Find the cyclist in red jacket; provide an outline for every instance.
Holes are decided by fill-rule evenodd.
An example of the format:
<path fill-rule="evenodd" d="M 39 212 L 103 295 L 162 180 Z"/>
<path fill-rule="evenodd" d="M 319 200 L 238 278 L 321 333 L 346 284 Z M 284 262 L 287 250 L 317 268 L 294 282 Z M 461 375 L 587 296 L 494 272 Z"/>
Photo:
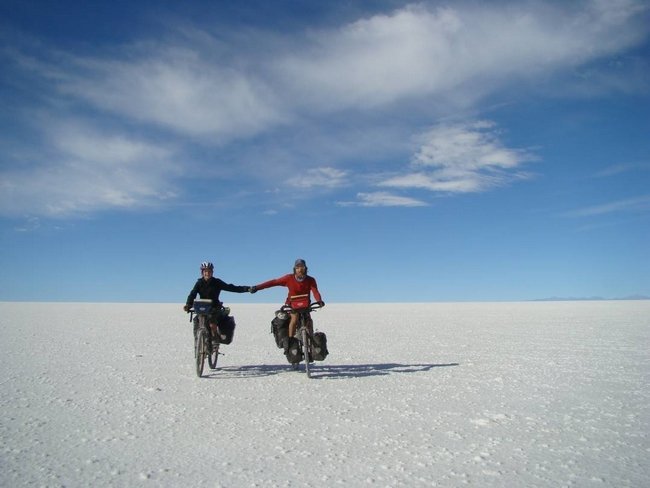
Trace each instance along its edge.
<path fill-rule="evenodd" d="M 308 306 L 310 301 L 310 297 L 312 293 L 316 301 L 321 307 L 325 305 L 319 292 L 315 278 L 307 274 L 308 269 L 306 263 L 303 259 L 297 259 L 294 264 L 293 273 L 285 275 L 279 278 L 267 281 L 252 287 L 250 292 L 254 293 L 259 290 L 277 286 L 286 286 L 288 289 L 288 294 L 285 303 L 291 306 L 296 306 L 294 302 L 297 298 L 306 296 L 307 299 L 306 306 Z M 289 338 L 295 335 L 298 316 L 297 313 L 290 313 Z M 313 322 L 310 318 L 309 325 L 310 332 L 313 333 Z"/>

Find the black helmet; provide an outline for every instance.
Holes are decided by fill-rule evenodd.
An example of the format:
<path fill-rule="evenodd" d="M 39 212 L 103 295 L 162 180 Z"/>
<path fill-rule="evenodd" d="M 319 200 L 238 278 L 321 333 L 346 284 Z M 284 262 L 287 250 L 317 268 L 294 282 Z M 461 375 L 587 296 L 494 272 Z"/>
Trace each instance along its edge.
<path fill-rule="evenodd" d="M 296 259 L 293 269 L 295 270 L 296 267 L 300 266 L 304 266 L 305 268 L 305 274 L 308 270 L 306 263 L 304 259 Z"/>

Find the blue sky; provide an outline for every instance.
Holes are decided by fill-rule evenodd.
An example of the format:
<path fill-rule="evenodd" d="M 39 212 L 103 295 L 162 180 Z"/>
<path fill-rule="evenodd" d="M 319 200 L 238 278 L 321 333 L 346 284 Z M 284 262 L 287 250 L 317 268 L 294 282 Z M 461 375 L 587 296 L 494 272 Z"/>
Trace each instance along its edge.
<path fill-rule="evenodd" d="M 305 258 L 327 302 L 523 300 L 555 296 L 623 296 L 650 293 L 650 15 L 648 2 L 631 0 L 450 2 L 363 1 L 190 2 L 1 1 L 0 10 L 0 300 L 183 302 L 197 276 L 201 260 L 215 261 L 217 276 L 236 284 L 253 284 L 288 273 L 296 257 Z M 254 295 L 223 294 L 226 302 L 280 302 L 285 290 L 272 288 Z"/>

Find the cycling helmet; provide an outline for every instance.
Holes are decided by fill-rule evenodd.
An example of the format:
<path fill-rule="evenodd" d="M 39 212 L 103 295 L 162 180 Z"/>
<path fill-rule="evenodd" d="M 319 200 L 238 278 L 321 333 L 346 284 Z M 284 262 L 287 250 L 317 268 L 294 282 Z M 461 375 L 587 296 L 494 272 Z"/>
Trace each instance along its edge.
<path fill-rule="evenodd" d="M 305 268 L 305 274 L 308 270 L 306 263 L 304 259 L 297 259 L 294 264 L 294 268 L 293 266 L 294 271 L 297 266 L 304 266 Z"/>
<path fill-rule="evenodd" d="M 209 262 L 202 262 L 200 266 L 200 270 L 203 271 L 207 269 L 208 270 L 214 270 L 214 266 L 213 263 Z"/>

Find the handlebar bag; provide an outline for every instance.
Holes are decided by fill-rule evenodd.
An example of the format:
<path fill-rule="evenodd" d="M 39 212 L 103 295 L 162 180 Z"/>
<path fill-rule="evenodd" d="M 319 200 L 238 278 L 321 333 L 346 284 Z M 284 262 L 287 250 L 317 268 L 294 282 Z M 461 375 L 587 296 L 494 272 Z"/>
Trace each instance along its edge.
<path fill-rule="evenodd" d="M 309 295 L 299 295 L 290 297 L 290 306 L 295 310 L 305 309 L 309 308 L 310 304 Z"/>
<path fill-rule="evenodd" d="M 212 312 L 213 303 L 211 299 L 194 299 L 193 306 L 195 313 L 200 314 L 208 314 Z"/>

